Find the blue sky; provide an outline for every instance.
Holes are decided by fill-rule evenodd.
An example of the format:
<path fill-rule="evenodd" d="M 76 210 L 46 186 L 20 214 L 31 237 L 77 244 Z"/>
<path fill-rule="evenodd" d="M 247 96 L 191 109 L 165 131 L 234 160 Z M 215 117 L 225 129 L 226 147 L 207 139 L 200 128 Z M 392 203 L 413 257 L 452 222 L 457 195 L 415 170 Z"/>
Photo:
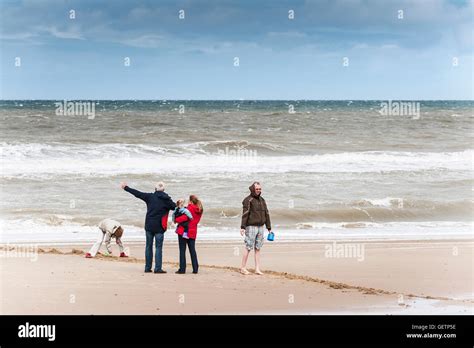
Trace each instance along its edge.
<path fill-rule="evenodd" d="M 0 16 L 1 72 L 0 99 L 407 99 L 473 99 L 473 32 L 474 1 L 440 0 L 336 0 L 304 1 L 190 0 L 186 1 L 64 0 L 20 1 L 2 0 Z M 15 67 L 15 57 L 21 58 L 21 67 Z M 185 19 L 179 19 L 179 10 L 185 10 Z M 130 66 L 124 66 L 124 57 L 130 57 Z M 294 11 L 294 19 L 288 19 L 289 9 Z M 234 56 L 239 58 L 239 67 L 234 66 Z M 75 11 L 75 19 L 70 19 L 70 9 Z M 348 58 L 349 66 L 343 66 L 344 57 Z M 399 19 L 399 10 L 403 10 L 403 19 Z"/>

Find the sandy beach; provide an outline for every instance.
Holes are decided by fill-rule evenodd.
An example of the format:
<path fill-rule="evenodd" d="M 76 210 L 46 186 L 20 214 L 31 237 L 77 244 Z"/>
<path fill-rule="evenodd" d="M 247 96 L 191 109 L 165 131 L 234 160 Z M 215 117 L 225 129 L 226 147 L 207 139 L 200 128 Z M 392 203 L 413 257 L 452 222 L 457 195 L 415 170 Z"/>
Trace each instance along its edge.
<path fill-rule="evenodd" d="M 241 243 L 198 243 L 197 247 L 200 264 L 200 273 L 176 275 L 178 252 L 177 245 L 169 242 L 164 247 L 164 267 L 168 274 L 143 274 L 144 260 L 143 243 L 127 244 L 131 257 L 126 258 L 99 256 L 94 259 L 84 259 L 84 253 L 91 245 L 60 245 L 39 247 L 36 257 L 18 257 L 5 252 L 13 246 L 2 246 L 1 275 L 1 314 L 474 314 L 472 261 L 474 241 L 438 241 L 365 242 L 363 257 L 327 257 L 328 242 L 266 243 L 262 257 L 264 276 L 252 275 L 245 276 L 238 273 L 242 249 Z M 254 260 L 249 259 L 251 268 Z"/>
<path fill-rule="evenodd" d="M 8 314 L 282 314 L 473 314 L 473 280 L 472 117 L 473 102 L 464 100 L 419 100 L 419 115 L 382 114 L 383 100 L 295 100 L 234 100 L 128 100 L 122 100 L 95 99 L 96 114 L 93 119 L 56 114 L 56 100 L 5 100 L 0 103 L 1 126 L 3 131 L 1 192 L 0 245 L 11 246 L 17 243 L 37 243 L 42 246 L 35 258 L 1 255 L 1 313 Z M 174 228 L 171 223 L 164 242 L 165 275 L 143 273 L 147 204 L 122 189 L 121 181 L 142 192 L 152 193 L 161 180 L 173 202 L 196 195 L 205 207 L 197 233 L 197 251 L 201 267 L 198 275 L 177 275 L 178 249 Z M 277 240 L 264 243 L 262 255 L 263 276 L 238 274 L 244 244 L 238 230 L 242 226 L 243 200 L 250 194 L 249 185 L 259 181 Z M 116 220 L 125 228 L 124 239 L 130 259 L 109 258 L 85 259 L 84 255 L 101 234 L 97 227 L 104 218 Z M 251 254 L 249 268 L 254 265 Z"/>

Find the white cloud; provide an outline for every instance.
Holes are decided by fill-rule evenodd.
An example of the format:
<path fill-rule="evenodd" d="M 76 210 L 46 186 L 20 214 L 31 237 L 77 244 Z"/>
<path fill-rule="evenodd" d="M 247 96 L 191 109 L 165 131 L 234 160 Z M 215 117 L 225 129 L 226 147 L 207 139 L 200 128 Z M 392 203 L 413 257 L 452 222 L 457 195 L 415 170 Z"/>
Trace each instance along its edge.
<path fill-rule="evenodd" d="M 5 40 L 27 40 L 36 37 L 37 35 L 36 33 L 26 32 L 17 32 L 19 33 L 5 34 L 0 34 L 0 39 Z"/>
<path fill-rule="evenodd" d="M 385 44 L 381 46 L 381 49 L 395 49 L 399 48 L 399 46 L 395 44 Z"/>
<path fill-rule="evenodd" d="M 127 38 L 126 39 L 112 40 L 113 41 L 129 46 L 143 48 L 155 48 L 160 46 L 164 41 L 164 36 L 160 35 L 152 34 L 146 34 L 137 37 Z"/>
<path fill-rule="evenodd" d="M 62 31 L 57 28 L 58 27 L 52 26 L 47 27 L 45 26 L 41 26 L 36 28 L 37 30 L 41 32 L 45 32 L 56 38 L 63 39 L 69 39 L 84 40 L 86 39 L 82 36 L 77 27 L 73 27 L 66 31 Z"/>
<path fill-rule="evenodd" d="M 272 32 L 274 31 L 266 33 L 268 34 L 266 35 L 269 37 L 275 38 L 273 37 L 280 38 L 290 38 L 288 39 L 295 38 L 305 38 L 309 36 L 306 33 L 298 31 L 294 31 L 278 32 Z"/>

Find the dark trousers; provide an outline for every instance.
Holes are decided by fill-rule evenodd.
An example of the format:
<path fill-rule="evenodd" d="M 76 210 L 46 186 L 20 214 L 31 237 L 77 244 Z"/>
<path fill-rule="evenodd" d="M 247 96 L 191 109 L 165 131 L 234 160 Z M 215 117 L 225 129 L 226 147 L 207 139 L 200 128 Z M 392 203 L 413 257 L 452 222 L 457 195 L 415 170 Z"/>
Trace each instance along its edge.
<path fill-rule="evenodd" d="M 190 247 L 189 248 L 191 259 L 193 271 L 193 273 L 198 273 L 198 261 L 195 246 L 195 239 L 188 239 L 184 238 L 180 235 L 178 235 L 179 248 L 180 258 L 180 262 L 179 271 L 184 272 L 186 271 L 186 246 Z"/>
<path fill-rule="evenodd" d="M 162 250 L 164 235 L 164 233 L 154 233 L 150 231 L 146 231 L 146 237 L 145 260 L 146 262 L 145 267 L 145 271 L 151 270 L 153 258 L 153 242 L 155 239 L 155 271 L 158 271 L 162 269 Z"/>

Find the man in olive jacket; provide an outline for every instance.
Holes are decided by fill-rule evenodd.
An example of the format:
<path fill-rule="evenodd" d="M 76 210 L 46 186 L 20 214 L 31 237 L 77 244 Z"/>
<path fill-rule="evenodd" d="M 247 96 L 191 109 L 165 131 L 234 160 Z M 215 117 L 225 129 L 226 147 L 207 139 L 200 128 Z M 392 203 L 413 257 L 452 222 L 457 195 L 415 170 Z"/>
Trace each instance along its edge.
<path fill-rule="evenodd" d="M 263 244 L 264 236 L 264 230 L 263 226 L 265 225 L 268 231 L 271 232 L 271 224 L 270 217 L 266 203 L 264 199 L 261 195 L 262 189 L 259 182 L 254 182 L 249 188 L 251 193 L 242 201 L 243 209 L 241 224 L 241 235 L 245 237 L 245 247 L 240 272 L 248 276 L 249 272 L 246 268 L 246 265 L 250 251 L 253 249 L 255 252 L 255 273 L 259 275 L 263 274 L 260 269 L 260 250 Z"/>

